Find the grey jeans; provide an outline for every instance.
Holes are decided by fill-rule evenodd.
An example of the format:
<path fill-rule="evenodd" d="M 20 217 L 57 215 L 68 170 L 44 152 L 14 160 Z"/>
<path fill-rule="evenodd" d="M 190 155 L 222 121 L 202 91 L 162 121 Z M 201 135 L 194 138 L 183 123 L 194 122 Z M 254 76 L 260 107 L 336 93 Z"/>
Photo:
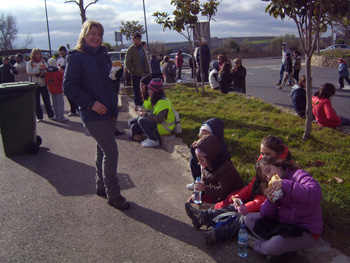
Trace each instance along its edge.
<path fill-rule="evenodd" d="M 118 148 L 116 140 L 114 135 L 116 128 L 117 119 L 115 115 L 109 120 L 105 120 L 89 122 L 84 122 L 84 126 L 91 136 L 95 139 L 97 143 L 96 162 L 96 189 L 106 189 L 106 192 L 109 199 L 117 199 L 120 195 L 120 187 L 119 182 L 117 176 L 118 154 Z"/>

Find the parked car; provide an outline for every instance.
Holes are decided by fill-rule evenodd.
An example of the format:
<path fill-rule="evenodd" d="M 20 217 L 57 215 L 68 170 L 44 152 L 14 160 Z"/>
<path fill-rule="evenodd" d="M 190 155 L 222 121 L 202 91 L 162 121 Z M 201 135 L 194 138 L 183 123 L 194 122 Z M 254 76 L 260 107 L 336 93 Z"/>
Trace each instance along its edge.
<path fill-rule="evenodd" d="M 334 44 L 336 45 L 332 45 L 324 49 L 319 50 L 322 51 L 326 51 L 336 49 L 350 49 L 350 47 L 348 45 L 342 44 Z"/>
<path fill-rule="evenodd" d="M 189 60 L 191 57 L 192 56 L 186 53 L 182 53 L 183 59 L 184 60 L 183 67 L 189 68 L 190 67 L 189 64 Z M 171 59 L 175 61 L 175 57 L 177 53 L 171 53 L 170 56 Z"/>
<path fill-rule="evenodd" d="M 117 60 L 121 62 L 124 67 L 124 62 L 126 54 L 126 51 L 111 51 L 107 53 L 109 54 L 108 55 L 112 62 L 116 61 Z"/>

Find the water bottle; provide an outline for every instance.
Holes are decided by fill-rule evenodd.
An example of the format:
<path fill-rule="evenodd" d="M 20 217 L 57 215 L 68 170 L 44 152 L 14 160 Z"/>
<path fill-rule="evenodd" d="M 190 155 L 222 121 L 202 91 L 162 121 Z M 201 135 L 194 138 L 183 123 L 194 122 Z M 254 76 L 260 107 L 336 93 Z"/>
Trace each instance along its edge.
<path fill-rule="evenodd" d="M 248 233 L 245 225 L 243 224 L 242 224 L 238 234 L 238 256 L 241 257 L 247 257 L 247 249 L 248 237 Z"/>
<path fill-rule="evenodd" d="M 203 192 L 194 190 L 194 203 L 199 204 L 203 203 L 202 202 L 201 197 L 201 193 Z M 199 178 L 198 176 L 196 179 L 196 182 L 200 182 L 201 180 L 200 176 Z"/>

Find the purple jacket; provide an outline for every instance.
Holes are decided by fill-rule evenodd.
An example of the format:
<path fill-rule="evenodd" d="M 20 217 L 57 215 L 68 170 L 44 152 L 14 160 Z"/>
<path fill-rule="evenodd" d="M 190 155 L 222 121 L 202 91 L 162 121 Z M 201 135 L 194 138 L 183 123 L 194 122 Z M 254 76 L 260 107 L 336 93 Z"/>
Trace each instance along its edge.
<path fill-rule="evenodd" d="M 261 206 L 260 211 L 261 216 L 265 216 L 270 218 L 274 218 L 278 220 L 282 223 L 298 225 L 308 230 L 313 234 L 322 235 L 323 223 L 323 218 L 321 206 L 322 192 L 321 188 L 317 181 L 309 174 L 305 171 L 300 169 L 296 170 L 287 169 L 282 182 L 282 190 L 284 193 L 283 197 L 273 204 L 267 199 Z"/>

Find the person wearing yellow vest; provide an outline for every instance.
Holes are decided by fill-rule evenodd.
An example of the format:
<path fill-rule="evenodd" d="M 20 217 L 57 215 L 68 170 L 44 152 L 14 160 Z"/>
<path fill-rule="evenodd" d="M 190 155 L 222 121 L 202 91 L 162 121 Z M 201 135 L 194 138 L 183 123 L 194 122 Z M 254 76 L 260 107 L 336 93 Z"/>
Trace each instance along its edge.
<path fill-rule="evenodd" d="M 153 106 L 153 111 L 148 112 L 142 108 L 138 113 L 139 117 L 138 122 L 139 126 L 147 137 L 147 139 L 141 142 L 142 146 L 146 148 L 155 147 L 159 146 L 159 136 L 163 135 L 167 135 L 171 134 L 175 126 L 175 117 L 170 100 L 166 98 L 166 95 L 163 89 L 163 84 L 161 80 L 156 78 L 151 81 L 148 85 L 148 93 L 151 98 L 151 102 Z"/>

